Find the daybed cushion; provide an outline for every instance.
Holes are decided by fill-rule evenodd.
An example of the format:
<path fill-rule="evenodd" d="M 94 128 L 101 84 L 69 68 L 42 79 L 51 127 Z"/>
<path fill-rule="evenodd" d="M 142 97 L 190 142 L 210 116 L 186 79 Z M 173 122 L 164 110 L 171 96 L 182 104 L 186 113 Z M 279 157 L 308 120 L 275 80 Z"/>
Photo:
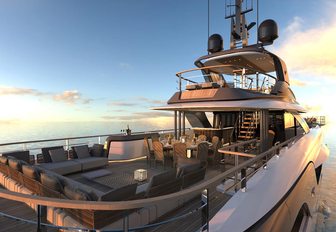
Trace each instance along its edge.
<path fill-rule="evenodd" d="M 22 171 L 24 175 L 32 179 L 37 180 L 39 181 L 40 179 L 40 175 L 38 169 L 33 166 L 27 165 L 22 165 Z"/>
<path fill-rule="evenodd" d="M 91 157 L 90 156 L 88 145 L 81 145 L 83 146 L 78 146 L 74 147 L 74 150 L 79 160 L 80 159 Z"/>
<path fill-rule="evenodd" d="M 41 181 L 42 185 L 43 185 L 57 192 L 62 193 L 63 193 L 63 187 L 60 180 L 55 176 L 48 173 L 41 173 Z"/>
<path fill-rule="evenodd" d="M 39 164 L 40 166 L 44 168 L 55 172 L 61 175 L 64 175 L 81 171 L 81 164 L 72 160 L 67 160 L 67 161 L 51 163 L 43 163 Z"/>
<path fill-rule="evenodd" d="M 69 185 L 66 185 L 64 188 L 64 195 L 68 198 L 72 200 L 80 200 L 89 201 L 93 200 L 89 193 L 84 190 L 80 189 L 81 188 L 76 188 Z"/>
<path fill-rule="evenodd" d="M 104 155 L 104 145 L 100 144 L 94 144 L 90 150 L 91 155 L 94 157 L 103 157 Z"/>
<path fill-rule="evenodd" d="M 108 192 L 101 196 L 100 196 L 98 200 L 101 201 L 120 201 L 129 199 L 135 195 L 137 187 L 137 183 L 133 184 L 127 185 L 117 189 L 111 190 L 113 191 Z"/>
<path fill-rule="evenodd" d="M 62 146 L 61 148 L 49 150 L 49 154 L 52 161 L 53 162 L 59 162 L 66 161 L 67 159 L 64 148 Z"/>
<path fill-rule="evenodd" d="M 85 185 L 79 182 L 67 177 L 54 173 L 53 175 L 57 177 L 59 177 L 58 178 L 64 187 L 67 186 L 72 188 L 76 190 L 76 189 L 80 189 L 80 190 L 85 192 L 89 194 L 91 199 L 94 200 L 98 200 L 98 196 L 104 195 L 104 192 L 101 191 L 91 187 L 92 186 Z M 49 170 L 48 172 L 50 172 Z"/>
<path fill-rule="evenodd" d="M 54 147 L 49 147 L 43 148 L 41 149 L 43 157 L 44 162 L 47 163 L 52 162 L 51 158 L 49 154 L 49 150 L 53 150 L 61 148 L 63 148 L 63 146 L 52 146 Z"/>
<path fill-rule="evenodd" d="M 99 157 L 86 157 L 88 158 L 83 158 L 75 159 L 72 161 L 79 163 L 77 164 L 81 165 L 81 170 L 83 171 L 95 168 L 106 166 L 108 164 L 108 160 L 107 158 Z"/>

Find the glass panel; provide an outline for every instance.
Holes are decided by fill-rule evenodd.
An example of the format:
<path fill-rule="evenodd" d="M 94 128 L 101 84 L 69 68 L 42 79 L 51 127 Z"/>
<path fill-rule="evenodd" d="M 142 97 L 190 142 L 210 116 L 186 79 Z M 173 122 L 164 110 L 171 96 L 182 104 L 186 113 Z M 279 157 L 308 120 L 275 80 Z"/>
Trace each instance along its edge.
<path fill-rule="evenodd" d="M 295 136 L 296 134 L 295 127 L 295 123 L 293 115 L 290 113 L 285 112 L 284 114 L 285 128 L 285 132 L 286 140 L 287 140 Z"/>
<path fill-rule="evenodd" d="M 296 114 L 294 114 L 295 120 L 296 118 L 297 134 L 304 134 L 309 132 L 309 127 L 306 122 L 301 116 L 302 115 Z"/>

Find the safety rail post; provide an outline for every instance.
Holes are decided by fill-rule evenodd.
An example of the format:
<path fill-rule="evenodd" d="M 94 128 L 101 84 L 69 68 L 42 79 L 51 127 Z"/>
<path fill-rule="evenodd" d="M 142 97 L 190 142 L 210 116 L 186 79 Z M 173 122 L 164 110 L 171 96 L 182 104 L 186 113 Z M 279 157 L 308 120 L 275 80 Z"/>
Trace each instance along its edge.
<path fill-rule="evenodd" d="M 22 144 L 23 148 L 23 151 L 26 151 L 27 149 L 27 144 L 25 143 Z"/>
<path fill-rule="evenodd" d="M 246 183 L 247 185 L 246 174 L 246 168 L 242 168 L 244 169 L 241 169 L 241 186 L 242 192 L 245 192 L 247 188 Z"/>
<path fill-rule="evenodd" d="M 47 221 L 46 218 L 47 212 L 47 208 L 46 206 L 38 205 L 37 206 L 37 232 L 43 232 L 47 231 L 45 227 L 46 226 L 42 226 L 41 223 L 45 223 Z"/>
<path fill-rule="evenodd" d="M 70 155 L 69 144 L 69 139 L 66 139 L 65 142 L 65 147 L 67 152 L 67 156 L 69 160 L 70 159 Z"/>
<path fill-rule="evenodd" d="M 125 211 L 125 214 L 123 218 L 123 230 L 124 232 L 128 232 L 129 230 L 129 217 Z"/>
<path fill-rule="evenodd" d="M 201 212 L 202 220 L 202 227 L 201 231 L 209 231 L 209 189 L 204 189 L 202 192 L 201 198 L 202 204 L 203 207 Z"/>

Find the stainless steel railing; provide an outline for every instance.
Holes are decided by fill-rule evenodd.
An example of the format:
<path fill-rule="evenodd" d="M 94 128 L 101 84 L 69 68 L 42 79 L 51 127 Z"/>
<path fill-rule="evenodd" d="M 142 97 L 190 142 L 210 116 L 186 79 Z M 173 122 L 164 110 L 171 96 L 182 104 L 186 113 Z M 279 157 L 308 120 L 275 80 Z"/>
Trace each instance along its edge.
<path fill-rule="evenodd" d="M 57 145 L 64 146 L 65 150 L 69 150 L 71 146 L 86 144 L 91 144 L 96 143 L 101 144 L 105 142 L 105 140 L 108 136 L 119 135 L 123 135 L 123 133 L 116 133 L 112 134 L 106 134 L 92 135 L 72 137 L 66 137 L 51 139 L 28 140 L 16 142 L 0 143 L 0 153 L 6 151 L 6 152 L 20 150 L 28 150 L 32 152 L 32 155 L 36 155 L 38 152 L 38 150 L 46 146 Z M 131 133 L 134 135 L 140 134 L 157 133 L 161 134 L 172 133 L 174 132 L 174 129 L 166 129 L 164 130 L 153 130 L 137 132 Z M 190 128 L 185 129 L 190 131 Z M 32 144 L 34 146 L 28 146 Z"/>
<path fill-rule="evenodd" d="M 38 205 L 38 208 L 47 206 L 52 207 L 69 209 L 102 210 L 126 210 L 124 211 L 151 207 L 170 200 L 177 201 L 183 200 L 186 196 L 199 195 L 204 194 L 204 190 L 206 189 L 206 196 L 202 199 L 208 199 L 209 191 L 213 191 L 220 184 L 225 180 L 230 178 L 238 172 L 242 174 L 239 182 L 234 185 L 238 186 L 237 190 L 245 188 L 248 183 L 247 180 L 250 176 L 246 176 L 246 169 L 254 165 L 264 169 L 269 159 L 271 159 L 274 155 L 279 154 L 281 149 L 284 147 L 290 147 L 296 141 L 300 139 L 302 135 L 299 135 L 273 147 L 267 151 L 236 166 L 210 179 L 200 183 L 199 184 L 175 193 L 152 198 L 133 200 L 127 201 L 109 202 L 80 201 L 61 199 L 57 199 L 32 195 L 28 195 L 20 193 L 0 189 L 0 197 L 11 200 L 22 202 L 28 202 L 32 204 Z M 208 229 L 209 213 L 207 201 L 203 201 L 201 206 L 181 216 L 173 217 L 168 220 L 154 224 L 148 225 L 144 225 L 134 228 L 130 228 L 128 224 L 129 219 L 129 215 L 124 216 L 124 224 L 122 229 L 115 231 L 128 231 L 141 230 L 153 226 L 158 226 L 187 216 L 199 210 L 204 210 L 203 217 L 204 215 L 203 222 L 204 229 Z M 41 224 L 41 218 L 44 215 L 38 214 L 38 219 L 36 223 L 38 229 L 42 226 L 50 226 L 47 224 Z M 99 231 L 94 229 L 74 228 L 75 230 L 90 231 Z M 16 220 L 21 220 L 20 218 L 14 218 Z M 34 223 L 32 222 L 25 221 L 28 223 Z M 8 215 L 1 214 L 7 217 Z M 56 227 L 61 229 L 63 227 Z"/>

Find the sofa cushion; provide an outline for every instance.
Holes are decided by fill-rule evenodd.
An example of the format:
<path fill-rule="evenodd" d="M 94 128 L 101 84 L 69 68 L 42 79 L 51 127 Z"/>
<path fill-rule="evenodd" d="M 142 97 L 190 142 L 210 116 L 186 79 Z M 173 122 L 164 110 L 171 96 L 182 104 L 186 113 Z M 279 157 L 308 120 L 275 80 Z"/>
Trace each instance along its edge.
<path fill-rule="evenodd" d="M 81 145 L 83 146 L 78 146 L 74 147 L 74 150 L 78 158 L 81 159 L 85 158 L 90 157 L 90 155 L 88 145 Z"/>
<path fill-rule="evenodd" d="M 25 161 L 26 162 L 30 162 L 30 157 L 28 149 L 27 151 L 16 151 L 6 152 L 2 153 L 2 156 L 6 156 L 8 157 L 10 156 L 15 158 L 19 160 Z"/>
<path fill-rule="evenodd" d="M 8 160 L 6 156 L 0 156 L 0 163 L 7 165 L 8 164 Z"/>
<path fill-rule="evenodd" d="M 43 157 L 44 162 L 47 163 L 52 162 L 51 158 L 49 154 L 49 150 L 54 150 L 59 148 L 63 148 L 63 146 L 52 146 L 54 147 L 49 147 L 43 148 L 41 149 Z"/>
<path fill-rule="evenodd" d="M 8 162 L 9 167 L 18 171 L 22 172 L 22 165 L 24 164 L 29 165 L 24 161 L 10 158 L 9 157 Z"/>
<path fill-rule="evenodd" d="M 133 184 L 127 185 L 117 189 L 110 191 L 99 197 L 99 201 L 119 201 L 126 200 L 134 196 L 136 192 L 137 186 L 136 182 L 135 184 Z"/>
<path fill-rule="evenodd" d="M 38 169 L 33 166 L 27 165 L 22 165 L 22 171 L 24 175 L 32 179 L 37 180 L 39 181 L 40 179 L 40 175 Z"/>
<path fill-rule="evenodd" d="M 106 166 L 108 164 L 108 160 L 107 158 L 99 157 L 86 157 L 88 158 L 83 158 L 72 160 L 75 162 L 76 162 L 81 165 L 81 170 L 83 171 L 100 167 Z"/>
<path fill-rule="evenodd" d="M 67 161 L 51 163 L 42 163 L 38 165 L 46 169 L 57 173 L 61 175 L 64 175 L 81 171 L 81 164 L 72 160 L 67 160 Z"/>
<path fill-rule="evenodd" d="M 90 194 L 86 192 L 86 191 L 79 188 L 75 188 L 69 185 L 66 185 L 64 188 L 64 195 L 68 198 L 72 200 L 77 200 L 90 201 L 92 200 Z"/>
<path fill-rule="evenodd" d="M 203 167 L 199 164 L 192 164 L 194 165 L 189 165 L 182 168 L 181 176 L 183 176 L 189 174 L 193 172 L 201 169 Z"/>
<path fill-rule="evenodd" d="M 103 157 L 104 155 L 104 145 L 100 144 L 94 144 L 90 150 L 91 155 L 94 157 Z"/>
<path fill-rule="evenodd" d="M 50 174 L 51 173 L 41 173 L 41 181 L 42 185 L 43 185 L 57 192 L 62 193 L 63 193 L 63 187 L 60 180 L 55 176 Z"/>
<path fill-rule="evenodd" d="M 191 170 L 193 166 L 195 168 L 197 167 L 201 167 L 201 161 L 197 159 L 191 159 L 178 157 L 177 166 L 176 176 L 179 177 L 182 175 L 183 168 L 185 167 L 192 166 L 191 168 Z"/>
<path fill-rule="evenodd" d="M 167 172 L 162 173 L 151 177 L 148 187 L 149 188 L 160 185 L 160 184 L 168 182 L 175 179 L 176 177 L 176 176 L 175 172 L 171 171 L 167 171 Z"/>
<path fill-rule="evenodd" d="M 63 147 L 61 148 L 49 150 L 49 154 L 52 161 L 53 162 L 59 162 L 66 161 L 67 159 L 64 148 Z"/>

